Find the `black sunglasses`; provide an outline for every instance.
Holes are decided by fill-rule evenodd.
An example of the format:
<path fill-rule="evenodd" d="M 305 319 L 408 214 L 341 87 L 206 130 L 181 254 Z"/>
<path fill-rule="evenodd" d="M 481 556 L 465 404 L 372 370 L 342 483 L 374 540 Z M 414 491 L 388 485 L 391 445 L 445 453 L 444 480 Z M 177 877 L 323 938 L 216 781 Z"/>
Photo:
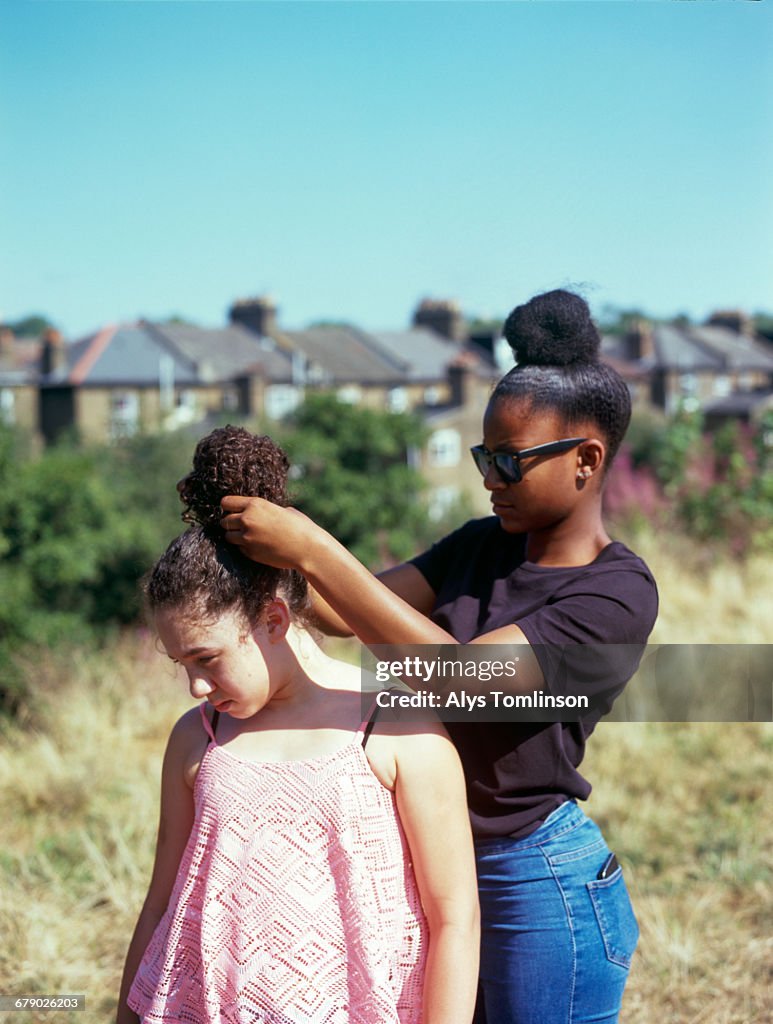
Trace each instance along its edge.
<path fill-rule="evenodd" d="M 569 450 L 586 441 L 585 436 L 560 440 L 513 452 L 506 452 L 490 451 L 483 445 L 473 446 L 470 450 L 474 461 L 481 474 L 485 476 L 492 464 L 502 480 L 506 483 L 516 483 L 522 481 L 522 473 L 520 460 L 528 456 L 535 456 L 555 454 Z"/>

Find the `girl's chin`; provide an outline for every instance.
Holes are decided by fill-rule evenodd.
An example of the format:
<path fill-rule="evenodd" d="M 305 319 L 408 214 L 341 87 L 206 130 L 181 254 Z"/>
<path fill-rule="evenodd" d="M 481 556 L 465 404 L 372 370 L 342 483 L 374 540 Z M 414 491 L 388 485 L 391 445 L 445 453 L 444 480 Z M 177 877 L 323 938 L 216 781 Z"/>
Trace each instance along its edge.
<path fill-rule="evenodd" d="M 512 509 L 494 507 L 492 510 L 494 515 L 499 519 L 500 525 L 505 532 L 518 533 L 525 532 L 523 525 L 514 513 Z"/>

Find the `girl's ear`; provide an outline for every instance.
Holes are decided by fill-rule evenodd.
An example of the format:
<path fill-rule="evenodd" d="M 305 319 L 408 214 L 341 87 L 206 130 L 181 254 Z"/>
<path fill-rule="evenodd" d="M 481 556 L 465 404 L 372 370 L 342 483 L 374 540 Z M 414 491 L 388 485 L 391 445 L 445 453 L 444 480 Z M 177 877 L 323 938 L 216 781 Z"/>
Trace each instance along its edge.
<path fill-rule="evenodd" d="M 261 617 L 271 643 L 277 643 L 284 639 L 291 624 L 291 619 L 288 607 L 285 601 L 279 597 L 275 597 L 265 607 Z"/>
<path fill-rule="evenodd" d="M 604 443 L 597 438 L 591 437 L 579 446 L 577 452 L 577 464 L 576 473 L 578 484 L 580 487 L 595 474 L 601 470 L 604 464 L 606 449 Z"/>

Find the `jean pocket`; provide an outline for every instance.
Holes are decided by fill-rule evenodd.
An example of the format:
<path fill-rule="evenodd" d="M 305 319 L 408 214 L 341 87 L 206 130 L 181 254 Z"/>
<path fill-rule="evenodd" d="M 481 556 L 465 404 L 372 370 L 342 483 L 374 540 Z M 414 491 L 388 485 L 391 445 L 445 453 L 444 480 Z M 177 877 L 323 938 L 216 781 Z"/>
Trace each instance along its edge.
<path fill-rule="evenodd" d="M 586 883 L 603 940 L 608 960 L 625 968 L 629 968 L 639 935 L 639 929 L 622 873 L 622 869 L 618 868 L 609 878 Z"/>

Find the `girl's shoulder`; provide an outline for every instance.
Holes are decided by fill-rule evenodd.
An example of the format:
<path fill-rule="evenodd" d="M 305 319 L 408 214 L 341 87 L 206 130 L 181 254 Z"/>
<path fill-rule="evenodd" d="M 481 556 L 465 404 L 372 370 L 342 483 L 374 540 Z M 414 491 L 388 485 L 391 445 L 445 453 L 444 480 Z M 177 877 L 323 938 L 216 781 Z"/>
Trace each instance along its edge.
<path fill-rule="evenodd" d="M 201 705 L 195 705 L 180 716 L 170 734 L 165 758 L 180 770 L 186 783 L 192 788 L 209 741 L 202 719 Z M 211 722 L 212 713 L 211 709 L 205 707 L 203 713 L 207 715 L 207 720 Z"/>
<path fill-rule="evenodd" d="M 381 691 L 374 709 L 373 726 L 367 741 L 365 752 L 374 773 L 387 788 L 394 790 L 399 780 L 414 779 L 422 775 L 451 770 L 458 764 L 458 755 L 441 721 L 427 708 L 419 709 L 400 706 L 399 696 L 410 697 L 409 691 Z"/>

